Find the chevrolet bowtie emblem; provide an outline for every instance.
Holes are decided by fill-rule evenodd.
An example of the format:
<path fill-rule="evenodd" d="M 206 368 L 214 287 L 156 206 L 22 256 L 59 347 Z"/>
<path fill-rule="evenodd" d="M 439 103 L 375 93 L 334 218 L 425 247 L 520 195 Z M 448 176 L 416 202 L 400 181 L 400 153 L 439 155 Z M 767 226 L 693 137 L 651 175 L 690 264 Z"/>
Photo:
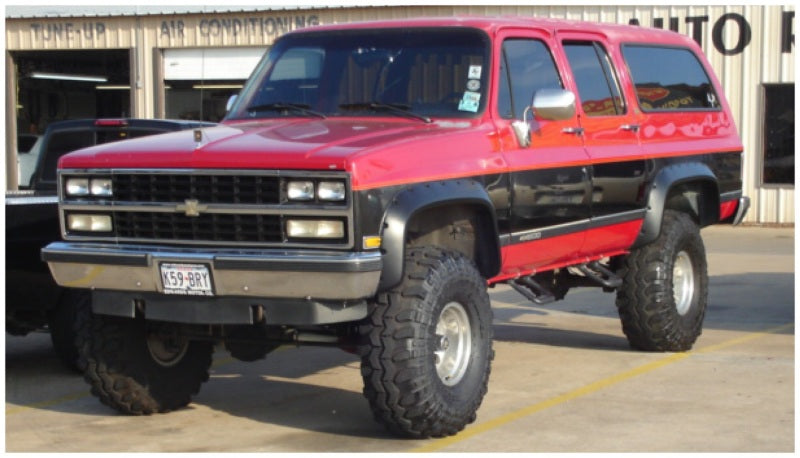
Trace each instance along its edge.
<path fill-rule="evenodd" d="M 176 207 L 176 211 L 180 212 L 184 212 L 187 217 L 196 217 L 200 216 L 200 213 L 207 210 L 209 206 L 200 204 L 198 200 L 192 199 L 186 199 L 184 204 L 178 204 Z"/>

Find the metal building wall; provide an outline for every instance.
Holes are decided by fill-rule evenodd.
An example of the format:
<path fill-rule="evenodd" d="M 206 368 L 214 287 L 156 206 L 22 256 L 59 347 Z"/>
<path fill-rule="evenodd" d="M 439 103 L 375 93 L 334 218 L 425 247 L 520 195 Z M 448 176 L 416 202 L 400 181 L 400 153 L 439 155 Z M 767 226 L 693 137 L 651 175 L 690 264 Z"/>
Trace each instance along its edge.
<path fill-rule="evenodd" d="M 744 192 L 753 199 L 753 205 L 746 221 L 752 223 L 794 223 L 795 194 L 793 185 L 762 185 L 764 100 L 763 83 L 795 83 L 795 51 L 792 43 L 790 52 L 781 52 L 781 33 L 786 19 L 783 12 L 794 12 L 792 5 L 694 6 L 645 6 L 519 5 L 488 5 L 484 6 L 406 6 L 275 10 L 124 17 L 68 17 L 74 28 L 68 39 L 41 40 L 48 24 L 65 24 L 64 18 L 6 19 L 6 50 L 85 49 L 132 49 L 132 78 L 134 82 L 134 116 L 153 117 L 158 113 L 157 100 L 160 84 L 159 57 L 162 49 L 246 46 L 270 46 L 281 30 L 293 29 L 304 22 L 308 25 L 423 16 L 484 15 L 515 15 L 550 17 L 627 24 L 634 18 L 645 28 L 660 20 L 664 28 L 677 27 L 678 32 L 700 39 L 702 47 L 723 85 L 745 146 L 744 165 Z M 741 37 L 735 15 L 743 17 L 752 32 L 749 44 L 740 52 L 730 52 Z M 722 54 L 714 44 L 715 30 L 723 44 L 730 55 Z M 252 33 L 231 26 L 238 22 L 246 27 L 253 26 Z M 98 23 L 103 23 L 104 34 L 97 34 Z M 790 31 L 793 37 L 795 24 L 792 18 Z"/>

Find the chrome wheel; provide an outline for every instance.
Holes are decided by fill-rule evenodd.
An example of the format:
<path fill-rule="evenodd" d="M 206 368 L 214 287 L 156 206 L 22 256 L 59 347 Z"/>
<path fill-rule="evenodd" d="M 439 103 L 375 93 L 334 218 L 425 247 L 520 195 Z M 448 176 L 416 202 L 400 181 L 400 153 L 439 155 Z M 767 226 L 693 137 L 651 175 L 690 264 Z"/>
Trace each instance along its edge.
<path fill-rule="evenodd" d="M 673 297 L 678 314 L 682 316 L 688 312 L 691 306 L 695 288 L 694 275 L 694 270 L 691 258 L 686 251 L 680 251 L 676 256 L 673 266 Z"/>
<path fill-rule="evenodd" d="M 471 331 L 469 318 L 463 306 L 456 302 L 451 302 L 445 305 L 440 315 L 436 327 L 437 348 L 434 352 L 434 360 L 437 374 L 442 382 L 448 386 L 454 386 L 463 378 L 469 364 L 472 349 L 471 342 Z"/>
<path fill-rule="evenodd" d="M 170 367 L 179 363 L 188 351 L 189 345 L 189 341 L 170 326 L 155 326 L 148 330 L 146 342 L 150 354 L 155 362 L 164 367 Z"/>

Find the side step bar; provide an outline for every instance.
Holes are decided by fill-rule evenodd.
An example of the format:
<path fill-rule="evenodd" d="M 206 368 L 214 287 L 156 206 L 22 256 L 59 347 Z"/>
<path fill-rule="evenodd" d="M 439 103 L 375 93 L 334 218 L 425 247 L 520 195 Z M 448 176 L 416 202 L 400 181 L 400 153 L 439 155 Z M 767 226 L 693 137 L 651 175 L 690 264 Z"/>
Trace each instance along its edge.
<path fill-rule="evenodd" d="M 560 292 L 558 297 L 551 290 L 535 280 L 533 276 L 522 277 L 509 282 L 510 286 L 530 301 L 538 305 L 544 305 L 563 298 L 569 288 L 584 286 L 602 286 L 607 292 L 622 286 L 622 278 L 597 261 L 572 266 L 581 272 L 584 276 L 572 274 L 566 271 L 559 273 L 552 282 L 554 287 Z"/>
<path fill-rule="evenodd" d="M 527 277 L 522 277 L 514 280 L 510 284 L 514 289 L 528 299 L 536 304 L 542 305 L 556 301 L 555 295 L 546 288 L 534 281 L 531 275 Z"/>
<path fill-rule="evenodd" d="M 589 278 L 595 281 L 601 285 L 608 288 L 619 288 L 622 284 L 622 278 L 617 275 L 598 262 L 594 261 L 587 264 L 582 264 L 575 267 Z"/>

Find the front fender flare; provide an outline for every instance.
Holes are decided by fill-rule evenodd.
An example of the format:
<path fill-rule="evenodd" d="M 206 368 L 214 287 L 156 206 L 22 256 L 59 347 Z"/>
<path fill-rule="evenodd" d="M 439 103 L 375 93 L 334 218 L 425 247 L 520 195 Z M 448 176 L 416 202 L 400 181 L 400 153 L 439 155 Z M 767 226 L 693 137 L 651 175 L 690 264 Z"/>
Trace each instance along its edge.
<path fill-rule="evenodd" d="M 384 214 L 382 239 L 383 263 L 383 271 L 378 289 L 383 291 L 399 284 L 402 280 L 404 267 L 406 243 L 406 234 L 408 223 L 420 212 L 434 208 L 455 205 L 466 205 L 477 209 L 484 224 L 490 223 L 484 228 L 491 233 L 484 235 L 488 256 L 481 262 L 476 262 L 481 273 L 486 278 L 490 278 L 499 272 L 501 260 L 497 221 L 494 212 L 494 207 L 488 194 L 484 187 L 479 181 L 471 179 L 460 179 L 416 184 L 406 187 L 395 195 Z"/>

